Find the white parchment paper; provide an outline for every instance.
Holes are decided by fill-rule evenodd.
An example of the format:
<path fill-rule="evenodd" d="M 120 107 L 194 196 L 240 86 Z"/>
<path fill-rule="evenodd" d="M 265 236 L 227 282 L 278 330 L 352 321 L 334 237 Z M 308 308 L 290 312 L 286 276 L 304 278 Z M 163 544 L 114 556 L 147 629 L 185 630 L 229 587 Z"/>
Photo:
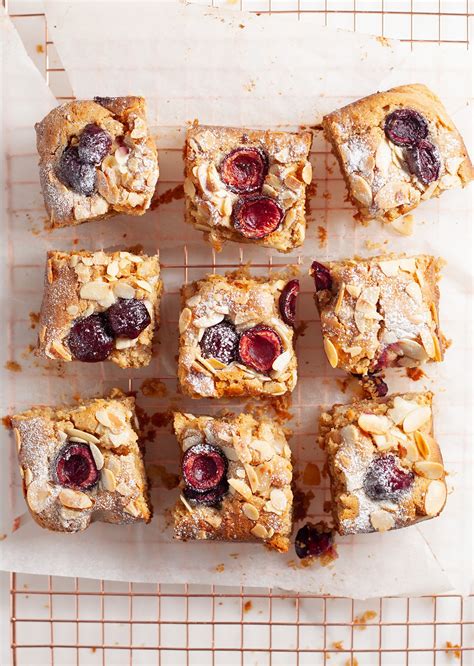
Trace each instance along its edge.
<path fill-rule="evenodd" d="M 282 587 L 298 591 L 366 597 L 394 594 L 438 593 L 452 589 L 466 593 L 472 580 L 472 381 L 468 365 L 472 357 L 472 261 L 471 200 L 469 191 L 456 191 L 422 205 L 415 213 L 416 227 L 413 237 L 400 237 L 374 223 L 366 229 L 354 224 L 338 168 L 321 136 L 316 131 L 312 155 L 316 192 L 312 198 L 307 240 L 303 249 L 290 258 L 259 248 L 229 244 L 215 256 L 198 233 L 183 223 L 183 201 L 166 195 L 159 207 L 142 218 L 121 218 L 48 233 L 41 230 L 44 213 L 36 172 L 32 126 L 52 105 L 51 97 L 4 20 L 3 33 L 9 35 L 15 58 L 6 63 L 6 85 L 16 79 L 21 90 L 23 117 L 3 116 L 3 128 L 12 139 L 8 147 L 5 177 L 11 192 L 6 217 L 5 308 L 11 318 L 5 358 L 22 363 L 22 372 L 4 372 L 5 411 L 20 410 L 36 402 L 58 402 L 120 386 L 136 390 L 138 403 L 151 415 L 146 460 L 153 482 L 154 519 L 150 526 L 124 528 L 98 524 L 79 535 L 58 535 L 41 531 L 25 513 L 13 444 L 5 441 L 2 470 L 2 567 L 23 571 L 126 580 Z M 395 371 L 388 375 L 390 390 L 436 390 L 436 428 L 454 490 L 441 517 L 397 532 L 338 539 L 339 558 L 330 566 L 294 567 L 294 552 L 282 557 L 257 545 L 173 542 L 167 516 L 177 491 L 167 489 L 163 470 L 176 473 L 178 454 L 165 413 L 170 407 L 213 414 L 223 403 L 184 400 L 176 390 L 178 290 L 185 279 L 193 280 L 213 269 L 223 271 L 244 261 L 276 266 L 300 260 L 304 276 L 311 260 L 374 254 L 382 251 L 431 252 L 449 260 L 442 286 L 441 314 L 444 332 L 455 340 L 444 363 L 426 368 L 426 377 L 416 383 Z M 430 46 L 411 55 L 405 46 L 351 33 L 321 28 L 309 18 L 258 16 L 175 3 L 141 2 L 58 2 L 46 2 L 49 32 L 77 96 L 143 94 L 148 98 L 150 121 L 160 149 L 161 176 L 158 194 L 166 194 L 182 182 L 181 150 L 185 123 L 197 118 L 203 123 L 260 127 L 316 126 L 324 113 L 357 98 L 395 84 L 418 81 L 428 84 L 442 97 L 470 146 L 470 63 L 467 53 Z M 67 364 L 62 368 L 34 360 L 24 352 L 35 337 L 27 314 L 40 308 L 44 250 L 125 246 L 141 243 L 148 252 L 159 246 L 165 284 L 158 355 L 148 369 L 129 372 L 113 367 Z M 324 459 L 315 442 L 320 405 L 351 400 L 352 387 L 344 395 L 337 380 L 344 376 L 331 370 L 325 359 L 309 278 L 303 277 L 298 316 L 308 324 L 298 343 L 300 380 L 293 396 L 292 445 L 300 489 L 314 496 L 307 514 L 313 521 L 325 517 L 323 503 L 329 499 L 328 479 L 305 483 L 303 473 L 309 461 L 323 468 Z M 154 377 L 162 379 L 166 395 L 146 397 L 140 389 L 144 380 Z M 328 242 L 318 241 L 323 229 Z"/>

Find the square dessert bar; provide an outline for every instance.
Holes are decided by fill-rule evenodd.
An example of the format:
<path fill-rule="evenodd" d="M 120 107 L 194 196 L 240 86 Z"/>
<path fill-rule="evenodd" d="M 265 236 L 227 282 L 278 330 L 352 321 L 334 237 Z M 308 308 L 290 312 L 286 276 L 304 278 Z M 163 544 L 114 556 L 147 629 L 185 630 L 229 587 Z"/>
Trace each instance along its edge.
<path fill-rule="evenodd" d="M 51 407 L 37 406 L 11 418 L 17 444 L 20 469 L 26 501 L 33 518 L 41 526 L 54 531 L 73 532 L 84 530 L 94 521 L 122 524 L 150 521 L 151 516 L 145 472 L 138 441 L 134 398 L 123 396 L 120 391 L 114 391 L 114 397 L 96 399 L 68 407 Z"/>
<path fill-rule="evenodd" d="M 99 252 L 76 251 L 72 252 L 50 251 L 47 258 L 44 293 L 40 316 L 39 337 L 37 351 L 38 355 L 55 360 L 93 362 L 110 360 L 122 367 L 140 367 L 148 365 L 151 359 L 153 335 L 159 319 L 159 305 L 162 286 L 158 256 L 135 255 L 129 252 Z"/>
<path fill-rule="evenodd" d="M 358 218 L 362 223 L 374 218 L 390 222 L 414 208 L 423 200 L 439 196 L 444 190 L 467 185 L 474 177 L 473 167 L 462 139 L 440 100 L 425 85 L 415 84 L 397 87 L 386 92 L 377 93 L 353 103 L 324 117 L 323 124 L 325 135 L 331 144 L 340 165 L 352 203 L 358 208 Z"/>
<path fill-rule="evenodd" d="M 300 282 L 296 279 L 289 280 L 278 277 L 267 279 L 251 278 L 243 270 L 225 275 L 212 275 L 183 287 L 182 292 L 182 309 L 179 320 L 180 341 L 178 375 L 182 390 L 193 398 L 206 397 L 220 398 L 225 396 L 256 395 L 277 396 L 293 390 L 297 380 L 297 362 L 293 346 L 296 299 Z"/>
<path fill-rule="evenodd" d="M 220 248 L 223 241 L 250 242 L 274 248 L 282 252 L 288 252 L 302 244 L 305 236 L 305 206 L 306 186 L 312 181 L 312 168 L 308 158 L 312 142 L 312 132 L 291 133 L 193 125 L 188 131 L 185 148 L 185 180 L 184 184 L 187 222 L 207 233 L 207 237 L 216 248 Z"/>
<path fill-rule="evenodd" d="M 268 419 L 257 420 L 248 414 L 230 415 L 220 418 L 179 413 L 174 414 L 174 428 L 182 453 L 181 470 L 182 474 L 181 494 L 174 511 L 174 523 L 175 537 L 182 540 L 197 539 L 232 541 L 262 541 L 271 548 L 284 552 L 288 550 L 292 524 L 292 475 L 291 452 L 282 429 L 276 422 Z"/>
<path fill-rule="evenodd" d="M 415 367 L 427 361 L 442 361 L 445 344 L 444 338 L 439 329 L 438 316 L 439 290 L 437 286 L 442 261 L 427 255 L 420 255 L 412 257 L 391 254 L 367 259 L 330 262 L 325 265 L 313 261 L 312 270 L 316 288 L 315 300 L 320 313 L 324 348 L 331 366 L 341 368 L 353 374 L 366 375 L 380 372 L 385 368 L 394 366 Z"/>
<path fill-rule="evenodd" d="M 84 100 L 68 102 L 52 110 L 36 127 L 41 185 L 51 228 L 62 227 L 104 218 L 117 213 L 141 215 L 149 208 L 159 173 L 156 147 L 148 131 L 145 100 L 141 97 L 95 97 L 93 101 Z"/>
<path fill-rule="evenodd" d="M 322 414 L 320 422 L 320 443 L 327 453 L 330 478 L 333 511 L 336 527 L 340 534 L 350 534 L 397 529 L 438 515 L 444 509 L 447 493 L 442 455 L 433 435 L 432 393 L 414 393 L 388 397 L 384 399 L 356 401 L 350 405 L 336 405 L 328 412 Z"/>

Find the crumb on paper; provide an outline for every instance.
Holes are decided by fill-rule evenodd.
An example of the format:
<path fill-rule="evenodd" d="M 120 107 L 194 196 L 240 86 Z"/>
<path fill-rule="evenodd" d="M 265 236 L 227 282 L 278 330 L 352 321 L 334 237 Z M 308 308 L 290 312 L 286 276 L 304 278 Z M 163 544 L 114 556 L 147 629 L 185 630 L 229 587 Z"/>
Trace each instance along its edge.
<path fill-rule="evenodd" d="M 247 601 L 246 601 L 243 607 L 243 610 L 245 613 L 250 611 L 252 608 L 252 602 L 253 601 L 249 600 Z"/>
<path fill-rule="evenodd" d="M 221 564 L 216 565 L 215 570 L 216 572 L 220 573 L 224 572 L 225 568 L 224 563 L 219 563 Z"/>
<path fill-rule="evenodd" d="M 21 516 L 17 516 L 13 521 L 12 526 L 12 532 L 14 532 L 19 529 L 19 528 L 21 524 Z"/>
<path fill-rule="evenodd" d="M 314 493 L 310 490 L 305 492 L 301 488 L 295 487 L 293 490 L 293 518 L 295 522 L 297 522 L 306 518 L 311 502 L 315 497 Z"/>
<path fill-rule="evenodd" d="M 38 312 L 31 312 L 29 313 L 30 323 L 30 328 L 34 330 L 38 324 L 40 320 L 40 313 Z"/>
<path fill-rule="evenodd" d="M 20 372 L 22 369 L 22 367 L 18 362 L 10 360 L 10 361 L 5 362 L 5 366 L 4 364 L 5 369 L 11 372 Z"/>
<path fill-rule="evenodd" d="M 170 203 L 174 200 L 178 200 L 184 198 L 184 189 L 182 183 L 172 188 L 168 189 L 160 195 L 154 197 L 149 208 L 154 211 L 157 208 L 162 205 L 166 205 Z"/>
<path fill-rule="evenodd" d="M 156 378 L 150 378 L 143 381 L 140 388 L 141 392 L 146 396 L 161 397 L 165 397 L 167 394 L 167 388 L 165 384 L 160 380 Z"/>
<path fill-rule="evenodd" d="M 96 653 L 97 649 L 98 648 L 94 646 L 90 648 L 91 652 L 94 654 Z"/>
<path fill-rule="evenodd" d="M 461 658 L 461 654 L 460 645 L 451 643 L 451 641 L 446 641 L 446 647 L 445 651 L 448 656 L 453 657 L 456 659 L 460 659 Z"/>
<path fill-rule="evenodd" d="M 168 471 L 164 465 L 156 464 L 152 463 L 147 465 L 147 475 L 150 481 L 151 487 L 161 486 L 169 490 L 176 488 L 179 484 L 179 475 Z"/>
<path fill-rule="evenodd" d="M 376 41 L 380 43 L 382 46 L 389 47 L 391 46 L 391 42 L 390 41 L 387 37 L 380 35 L 376 37 Z"/>
<path fill-rule="evenodd" d="M 332 647 L 337 650 L 343 650 L 344 648 L 343 641 L 335 641 L 332 643 Z"/>
<path fill-rule="evenodd" d="M 373 620 L 378 614 L 372 610 L 368 610 L 363 613 L 359 615 L 354 617 L 353 624 L 357 629 L 362 630 L 366 630 L 368 621 Z"/>
<path fill-rule="evenodd" d="M 44 53 L 44 48 L 43 44 L 36 44 L 36 52 L 40 54 L 43 53 Z"/>
<path fill-rule="evenodd" d="M 11 418 L 9 415 L 5 415 L 7 416 L 2 417 L 2 424 L 4 428 L 8 429 L 12 429 L 12 423 Z"/>
<path fill-rule="evenodd" d="M 234 559 L 238 559 L 239 555 L 239 553 L 230 553 L 229 556 L 230 557 Z"/>
<path fill-rule="evenodd" d="M 411 368 L 406 368 L 406 374 L 411 380 L 416 381 L 420 380 L 422 377 L 426 376 L 422 369 L 419 367 L 415 367 Z"/>
<path fill-rule="evenodd" d="M 7 534 L 3 533 L 1 534 L 0 535 L 0 541 L 2 541 L 6 539 L 7 538 Z"/>
<path fill-rule="evenodd" d="M 21 354 L 21 357 L 25 359 L 28 359 L 35 349 L 35 345 L 31 344 L 29 344 Z"/>
<path fill-rule="evenodd" d="M 331 201 L 332 197 L 332 193 L 330 191 L 326 190 L 323 194 L 322 197 L 327 201 Z"/>
<path fill-rule="evenodd" d="M 412 214 L 408 214 L 403 217 L 393 220 L 390 224 L 394 231 L 401 235 L 406 236 L 410 236 L 413 234 L 414 226 L 414 218 Z"/>
<path fill-rule="evenodd" d="M 356 657 L 350 657 L 350 658 L 346 660 L 345 665 L 346 666 L 359 666 L 359 663 Z"/>
<path fill-rule="evenodd" d="M 254 80 L 250 80 L 248 83 L 244 84 L 243 88 L 248 92 L 252 92 L 253 91 L 256 85 L 256 83 Z"/>
<path fill-rule="evenodd" d="M 303 474 L 302 480 L 305 485 L 316 486 L 320 485 L 321 481 L 321 474 L 318 466 L 314 463 L 308 462 L 305 467 Z"/>
<path fill-rule="evenodd" d="M 366 240 L 364 244 L 366 248 L 367 249 L 371 251 L 374 250 L 378 250 L 383 249 L 383 247 L 387 242 L 388 241 L 378 242 L 374 242 L 369 239 L 367 240 Z"/>
<path fill-rule="evenodd" d="M 338 385 L 341 392 L 345 394 L 349 385 L 351 377 L 347 377 L 343 379 L 337 378 L 336 381 L 337 385 Z"/>
<path fill-rule="evenodd" d="M 323 509 L 324 513 L 326 513 L 330 514 L 332 510 L 332 503 L 330 500 L 326 500 L 323 504 Z"/>
<path fill-rule="evenodd" d="M 327 232 L 326 228 L 320 225 L 319 224 L 317 229 L 318 237 L 319 248 L 324 248 L 327 244 Z"/>

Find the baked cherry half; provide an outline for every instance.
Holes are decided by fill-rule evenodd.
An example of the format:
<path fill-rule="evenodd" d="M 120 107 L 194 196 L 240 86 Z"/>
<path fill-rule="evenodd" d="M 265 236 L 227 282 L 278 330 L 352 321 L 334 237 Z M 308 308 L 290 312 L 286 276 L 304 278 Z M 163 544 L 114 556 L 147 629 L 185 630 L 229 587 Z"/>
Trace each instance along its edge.
<path fill-rule="evenodd" d="M 215 488 L 202 492 L 197 491 L 188 486 L 183 489 L 183 493 L 186 499 L 190 500 L 209 506 L 214 506 L 220 503 L 223 497 L 228 491 L 228 484 L 226 479 L 223 479 Z"/>
<path fill-rule="evenodd" d="M 107 359 L 114 347 L 114 339 L 109 330 L 105 314 L 101 313 L 97 314 L 93 314 L 88 317 L 76 320 L 73 325 L 67 338 L 67 343 L 72 354 L 75 359 L 84 362 L 99 362 Z"/>
<path fill-rule="evenodd" d="M 316 291 L 325 290 L 331 289 L 332 285 L 332 280 L 330 272 L 328 268 L 322 264 L 314 260 L 311 267 L 311 273 L 314 279 L 315 283 Z"/>
<path fill-rule="evenodd" d="M 98 482 L 99 476 L 99 472 L 96 465 L 89 446 L 87 444 L 72 442 L 68 442 L 59 452 L 55 462 L 57 479 L 60 485 L 64 487 L 82 491 L 90 489 Z"/>
<path fill-rule="evenodd" d="M 239 355 L 242 363 L 261 373 L 268 373 L 272 368 L 273 363 L 278 356 L 282 353 L 282 345 L 281 338 L 275 330 L 265 325 L 259 325 L 247 330 L 241 335 L 239 343 Z"/>
<path fill-rule="evenodd" d="M 279 307 L 282 319 L 286 323 L 291 326 L 294 326 L 296 315 L 296 302 L 300 287 L 298 279 L 293 279 L 288 282 L 283 289 L 280 295 L 279 302 Z"/>
<path fill-rule="evenodd" d="M 143 301 L 132 298 L 133 299 L 120 299 L 108 308 L 105 314 L 108 324 L 110 330 L 115 337 L 122 337 L 130 339 L 134 339 L 138 337 L 143 330 L 151 323 L 151 317 Z"/>
<path fill-rule="evenodd" d="M 280 225 L 284 214 L 283 210 L 275 200 L 268 197 L 258 195 L 254 195 L 240 199 L 234 207 L 232 217 L 233 222 L 235 229 L 245 237 L 251 239 L 260 239 L 266 237 L 277 229 Z"/>
<path fill-rule="evenodd" d="M 320 525 L 315 525 L 307 522 L 303 527 L 298 530 L 295 540 L 295 550 L 298 557 L 302 559 L 308 557 L 317 557 L 322 555 L 328 551 L 332 546 L 334 542 L 333 534 L 331 530 L 325 529 Z"/>
<path fill-rule="evenodd" d="M 91 196 L 96 190 L 96 170 L 95 165 L 81 161 L 77 146 L 66 147 L 61 156 L 56 171 L 56 175 L 61 182 L 76 193 L 86 196 Z"/>
<path fill-rule="evenodd" d="M 78 154 L 82 162 L 97 165 L 99 165 L 108 153 L 112 145 L 112 139 L 110 135 L 96 124 L 92 123 L 85 126 L 79 138 L 78 149 Z"/>
<path fill-rule="evenodd" d="M 268 170 L 268 160 L 265 154 L 260 149 L 251 147 L 240 147 L 233 150 L 225 156 L 221 163 L 219 168 L 221 179 L 231 191 L 238 193 L 251 193 L 259 191 L 261 188 Z"/>
<path fill-rule="evenodd" d="M 414 476 L 412 472 L 405 470 L 398 466 L 395 456 L 391 455 L 385 455 L 374 459 L 371 463 L 363 481 L 364 490 L 371 499 L 376 500 L 395 499 L 399 493 L 411 487 L 414 480 Z"/>
<path fill-rule="evenodd" d="M 406 160 L 411 172 L 415 174 L 420 181 L 426 185 L 434 181 L 438 180 L 440 173 L 441 161 L 438 149 L 430 142 L 426 140 L 422 140 L 415 146 L 406 151 Z"/>
<path fill-rule="evenodd" d="M 414 146 L 420 141 L 426 138 L 428 134 L 428 125 L 426 120 L 419 112 L 412 109 L 398 109 L 387 115 L 385 121 L 384 130 L 387 137 L 389 139 L 398 146 Z"/>
<path fill-rule="evenodd" d="M 231 322 L 224 321 L 206 329 L 200 342 L 201 355 L 205 358 L 214 358 L 227 365 L 237 358 L 239 336 L 235 328 Z"/>
<path fill-rule="evenodd" d="M 182 464 L 182 471 L 185 484 L 193 491 L 199 493 L 203 493 L 214 489 L 221 484 L 226 477 L 228 463 L 225 455 L 220 448 L 206 443 L 207 444 L 198 444 L 191 447 L 184 453 Z"/>

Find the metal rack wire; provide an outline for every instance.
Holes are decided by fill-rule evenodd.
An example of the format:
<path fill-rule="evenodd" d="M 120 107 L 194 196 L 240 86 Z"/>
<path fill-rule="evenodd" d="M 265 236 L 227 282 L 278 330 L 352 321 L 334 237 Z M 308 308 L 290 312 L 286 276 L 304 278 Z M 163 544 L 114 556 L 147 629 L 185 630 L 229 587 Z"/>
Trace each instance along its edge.
<path fill-rule="evenodd" d="M 276 590 L 237 587 L 144 585 L 36 576 L 12 573 L 10 583 L 11 611 L 11 651 L 13 664 L 161 664 L 238 664 L 318 666 L 324 664 L 409 666 L 474 663 L 474 596 L 465 598 L 455 595 L 403 599 L 392 597 L 361 603 L 351 599 L 282 593 Z M 422 43 L 450 44 L 455 48 L 468 48 L 472 16 L 468 0 L 289 0 L 241 0 L 237 3 L 227 0 L 232 7 L 267 13 L 310 13 L 319 17 L 322 24 L 374 33 L 408 42 L 415 48 Z M 59 100 L 72 97 L 66 74 L 59 61 L 48 32 L 44 13 L 23 11 L 22 2 L 3 2 L 21 34 L 26 23 L 34 23 L 37 34 L 31 51 L 47 82 Z M 183 270 L 186 280 L 189 266 L 186 251 L 182 264 L 170 265 L 164 268 Z M 215 255 L 205 268 L 215 268 Z"/>

